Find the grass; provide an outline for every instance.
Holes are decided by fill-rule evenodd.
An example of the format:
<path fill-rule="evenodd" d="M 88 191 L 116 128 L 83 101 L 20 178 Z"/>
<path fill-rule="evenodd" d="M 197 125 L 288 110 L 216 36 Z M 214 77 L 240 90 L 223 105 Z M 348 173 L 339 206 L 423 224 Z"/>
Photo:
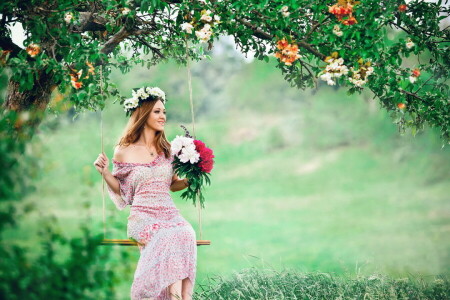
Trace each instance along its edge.
<path fill-rule="evenodd" d="M 307 273 L 294 270 L 282 270 L 249 268 L 235 273 L 228 277 L 217 276 L 208 278 L 208 283 L 201 286 L 202 290 L 194 295 L 193 300 L 212 299 L 222 300 L 249 299 L 279 300 L 316 299 L 406 299 L 450 299 L 450 285 L 447 277 L 435 277 L 432 281 L 419 276 L 413 276 L 397 279 L 379 274 L 368 276 L 338 276 L 332 273 L 322 272 L 315 272 Z"/>

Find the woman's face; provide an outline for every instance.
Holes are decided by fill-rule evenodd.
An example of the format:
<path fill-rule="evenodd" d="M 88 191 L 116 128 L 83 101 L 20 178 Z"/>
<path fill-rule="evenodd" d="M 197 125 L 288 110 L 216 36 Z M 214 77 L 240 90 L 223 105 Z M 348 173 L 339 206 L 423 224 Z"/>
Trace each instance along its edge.
<path fill-rule="evenodd" d="M 150 114 L 149 115 L 146 123 L 147 127 L 148 127 L 156 131 L 163 131 L 166 120 L 166 112 L 165 107 L 162 101 L 158 100 L 155 104 Z"/>

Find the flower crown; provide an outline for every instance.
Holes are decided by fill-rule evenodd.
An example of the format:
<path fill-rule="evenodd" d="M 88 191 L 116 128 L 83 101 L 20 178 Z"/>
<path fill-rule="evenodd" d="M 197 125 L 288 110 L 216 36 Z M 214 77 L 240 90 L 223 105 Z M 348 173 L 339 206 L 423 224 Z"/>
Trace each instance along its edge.
<path fill-rule="evenodd" d="M 160 88 L 156 87 L 144 87 L 140 88 L 136 88 L 132 89 L 132 98 L 126 99 L 124 102 L 124 110 L 129 117 L 132 113 L 142 102 L 154 100 L 158 98 L 165 104 L 166 100 L 165 98 L 165 94 Z"/>

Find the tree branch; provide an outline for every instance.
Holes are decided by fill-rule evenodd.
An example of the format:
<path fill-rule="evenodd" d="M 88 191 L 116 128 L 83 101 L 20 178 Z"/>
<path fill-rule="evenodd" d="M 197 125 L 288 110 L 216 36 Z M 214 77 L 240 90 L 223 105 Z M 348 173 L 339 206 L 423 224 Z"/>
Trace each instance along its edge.
<path fill-rule="evenodd" d="M 253 31 L 253 35 L 259 38 L 266 40 L 273 40 L 274 37 L 270 34 L 263 31 L 256 26 L 252 24 L 248 21 L 242 18 L 237 18 L 238 21 L 249 28 Z M 297 42 L 298 46 L 303 48 L 307 50 L 314 55 L 322 60 L 326 59 L 326 55 L 322 54 L 312 47 L 312 45 L 305 42 L 305 41 L 302 40 Z"/>
<path fill-rule="evenodd" d="M 14 43 L 10 37 L 4 36 L 0 36 L 0 47 L 4 50 L 11 50 L 10 57 L 16 57 L 20 51 L 24 50 L 23 49 Z"/>
<path fill-rule="evenodd" d="M 415 98 L 425 102 L 425 100 L 417 95 L 417 94 L 410 92 L 407 91 L 402 89 L 398 89 L 401 90 L 399 91 L 407 95 L 409 95 Z"/>

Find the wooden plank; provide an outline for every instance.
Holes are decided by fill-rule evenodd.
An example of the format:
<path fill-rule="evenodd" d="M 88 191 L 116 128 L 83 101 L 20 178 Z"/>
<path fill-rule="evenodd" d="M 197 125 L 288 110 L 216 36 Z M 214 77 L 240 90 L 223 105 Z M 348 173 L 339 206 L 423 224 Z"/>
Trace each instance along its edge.
<path fill-rule="evenodd" d="M 115 245 L 132 246 L 136 246 L 138 245 L 136 241 L 128 239 L 103 239 L 100 245 Z M 212 241 L 208 240 L 197 240 L 197 246 L 204 245 L 210 245 Z"/>

